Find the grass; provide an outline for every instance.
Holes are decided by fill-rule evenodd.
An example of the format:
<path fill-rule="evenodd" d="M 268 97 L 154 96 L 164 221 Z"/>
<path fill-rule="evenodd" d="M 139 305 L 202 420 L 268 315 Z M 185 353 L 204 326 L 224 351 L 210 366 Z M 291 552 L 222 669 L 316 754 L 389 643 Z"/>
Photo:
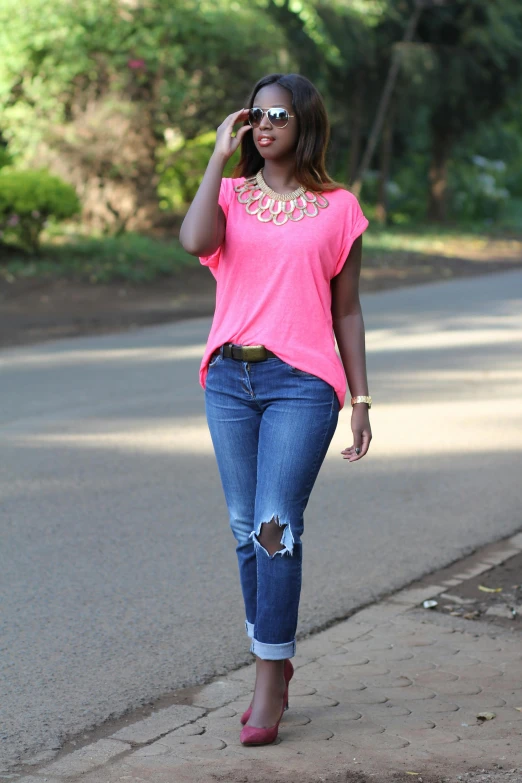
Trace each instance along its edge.
<path fill-rule="evenodd" d="M 0 267 L 0 278 L 10 281 L 21 278 L 62 277 L 94 283 L 105 283 L 113 281 L 125 281 L 137 283 L 149 282 L 178 273 L 187 267 L 199 264 L 198 258 L 187 254 L 176 238 L 166 241 L 128 232 L 118 237 L 91 237 L 56 235 L 45 240 L 37 257 L 30 256 L 18 250 L 13 246 L 7 248 L 7 259 Z"/>
<path fill-rule="evenodd" d="M 37 257 L 29 256 L 13 246 L 0 245 L 0 251 L 4 251 L 5 260 L 0 265 L 0 280 L 12 282 L 18 279 L 39 278 L 63 278 L 95 284 L 124 281 L 137 284 L 155 281 L 178 274 L 187 268 L 199 266 L 199 259 L 186 253 L 176 238 L 162 240 L 129 232 L 118 237 L 88 236 L 68 231 L 66 227 L 58 226 L 46 232 L 40 253 Z M 364 235 L 365 264 L 381 266 L 388 258 L 394 263 L 400 253 L 405 264 L 409 253 L 462 258 L 487 257 L 489 241 L 496 240 L 495 253 L 507 256 L 522 256 L 522 225 L 516 222 L 511 226 L 475 224 L 445 227 L 422 225 L 381 228 L 372 220 L 371 227 Z"/>

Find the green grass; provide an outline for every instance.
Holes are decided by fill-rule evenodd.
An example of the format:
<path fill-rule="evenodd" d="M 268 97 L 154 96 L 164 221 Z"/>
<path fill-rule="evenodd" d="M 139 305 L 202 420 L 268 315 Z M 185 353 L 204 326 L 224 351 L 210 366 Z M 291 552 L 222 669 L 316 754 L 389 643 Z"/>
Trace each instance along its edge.
<path fill-rule="evenodd" d="M 22 278 L 63 277 L 95 283 L 105 283 L 113 281 L 125 281 L 139 283 L 152 281 L 178 273 L 185 268 L 199 264 L 198 258 L 187 254 L 177 239 L 165 241 L 131 233 L 115 237 L 88 237 L 56 235 L 43 242 L 40 254 L 36 257 L 27 255 L 13 247 L 3 247 L 7 260 L 0 265 L 0 278 L 11 280 Z"/>
<path fill-rule="evenodd" d="M 198 267 L 199 260 L 185 252 L 177 239 L 162 240 L 128 232 L 118 237 L 86 236 L 79 233 L 67 233 L 67 228 L 56 226 L 45 233 L 40 254 L 36 257 L 30 256 L 12 246 L 0 245 L 3 258 L 0 264 L 0 278 L 9 282 L 23 278 L 64 278 L 96 284 L 123 281 L 137 284 L 155 281 L 181 273 L 184 269 Z M 522 227 L 516 223 L 517 213 L 512 228 L 485 225 L 481 223 L 443 227 L 419 224 L 381 228 L 373 219 L 364 237 L 365 257 L 381 264 L 387 255 L 415 253 L 439 256 L 457 255 L 464 258 L 467 252 L 482 250 L 490 239 L 522 240 Z"/>

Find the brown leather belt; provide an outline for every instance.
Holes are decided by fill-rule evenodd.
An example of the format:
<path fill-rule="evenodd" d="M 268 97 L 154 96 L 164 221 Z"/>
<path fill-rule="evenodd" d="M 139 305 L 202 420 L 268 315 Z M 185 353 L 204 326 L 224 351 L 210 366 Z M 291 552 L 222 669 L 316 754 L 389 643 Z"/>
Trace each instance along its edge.
<path fill-rule="evenodd" d="M 238 345 L 231 343 L 226 343 L 222 345 L 223 352 L 223 356 L 227 358 L 232 358 L 237 360 L 253 362 L 262 361 L 271 357 L 277 358 L 277 355 L 273 352 L 267 349 L 263 345 L 247 346 Z M 219 353 L 220 349 L 218 348 L 212 355 L 212 357 Z"/>

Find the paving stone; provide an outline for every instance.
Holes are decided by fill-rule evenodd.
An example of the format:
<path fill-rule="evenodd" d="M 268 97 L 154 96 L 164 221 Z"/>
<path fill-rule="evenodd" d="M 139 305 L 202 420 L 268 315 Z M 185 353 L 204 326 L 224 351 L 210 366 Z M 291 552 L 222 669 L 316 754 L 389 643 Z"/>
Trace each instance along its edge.
<path fill-rule="evenodd" d="M 412 686 L 413 681 L 404 675 L 399 675 L 391 674 L 386 676 L 376 678 L 372 677 L 367 678 L 363 676 L 362 681 L 367 687 L 386 688 L 403 688 Z"/>
<path fill-rule="evenodd" d="M 340 703 L 332 713 L 323 713 L 320 720 L 334 720 L 335 722 L 358 721 L 363 717 L 361 712 L 354 709 L 350 704 L 344 703 Z M 310 712 L 310 715 L 316 716 L 317 712 Z"/>
<path fill-rule="evenodd" d="M 307 685 L 304 681 L 296 681 L 292 680 L 289 687 L 289 696 L 295 697 L 296 696 L 303 696 L 312 695 L 316 693 L 317 691 L 316 687 L 312 687 L 311 685 Z"/>
<path fill-rule="evenodd" d="M 430 700 L 436 698 L 436 693 L 430 689 L 420 686 L 413 685 L 406 688 L 396 688 L 392 690 L 383 689 L 383 694 L 386 695 L 389 700 L 398 701 L 403 699 L 408 701 L 419 700 Z"/>
<path fill-rule="evenodd" d="M 181 747 L 185 752 L 185 749 L 195 749 L 198 753 L 202 751 L 222 750 L 226 746 L 226 742 L 216 737 L 206 733 L 202 735 L 180 737 L 175 737 L 174 734 L 169 735 L 161 740 L 162 745 L 168 743 L 168 748 L 172 751 L 177 752 Z M 236 727 L 237 736 L 239 737 L 240 729 Z"/>
<path fill-rule="evenodd" d="M 455 578 L 464 581 L 474 578 L 474 577 L 486 572 L 491 569 L 491 564 L 483 562 L 479 562 L 455 575 Z"/>
<path fill-rule="evenodd" d="M 364 715 L 370 717 L 375 716 L 379 716 L 382 720 L 386 721 L 390 719 L 390 717 L 406 717 L 412 715 L 412 711 L 402 704 L 394 704 L 391 702 L 386 702 L 385 704 L 381 704 L 373 705 L 375 704 L 364 705 Z"/>
<path fill-rule="evenodd" d="M 397 734 L 408 729 L 433 729 L 438 725 L 433 721 L 428 719 L 424 719 L 412 713 L 406 717 L 402 715 L 397 717 L 390 715 L 389 717 L 380 715 L 378 716 L 386 730 L 392 733 Z"/>
<path fill-rule="evenodd" d="M 299 642 L 299 650 L 300 654 L 306 656 L 314 658 L 328 654 L 334 653 L 339 649 L 340 643 L 329 641 L 313 637 L 315 638 L 306 639 Z"/>
<path fill-rule="evenodd" d="M 364 622 L 370 625 L 375 624 L 379 624 L 387 621 L 391 618 L 405 611 L 406 609 L 405 605 L 397 604 L 390 602 L 385 602 L 367 608 L 358 613 L 358 617 Z"/>
<path fill-rule="evenodd" d="M 371 653 L 371 660 L 382 662 L 386 662 L 407 661 L 415 658 L 415 654 L 411 649 L 399 648 L 393 648 L 377 652 L 373 650 Z"/>
<path fill-rule="evenodd" d="M 360 705 L 375 704 L 381 704 L 388 701 L 388 697 L 382 693 L 372 688 L 367 688 L 364 690 L 359 692 L 355 692 L 351 701 L 351 705 L 358 710 Z"/>
<path fill-rule="evenodd" d="M 459 710 L 459 704 L 454 702 L 446 701 L 437 698 L 421 701 L 416 700 L 409 703 L 407 700 L 398 702 L 394 697 L 390 701 L 391 706 L 402 706 L 410 710 L 415 714 L 428 715 L 428 716 L 455 712 Z"/>
<path fill-rule="evenodd" d="M 481 663 L 479 658 L 469 656 L 458 651 L 457 653 L 448 655 L 442 654 L 436 654 L 430 657 L 429 659 L 436 662 L 442 668 L 453 670 L 454 673 L 459 674 L 461 669 Z"/>
<path fill-rule="evenodd" d="M 171 748 L 167 745 L 161 742 L 162 741 L 158 741 L 151 744 L 141 748 L 135 751 L 133 755 L 139 758 L 142 758 L 150 756 L 156 756 L 171 753 Z"/>
<path fill-rule="evenodd" d="M 352 667 L 344 668 L 339 666 L 335 667 L 339 674 L 349 676 L 361 678 L 370 676 L 375 677 L 381 677 L 390 674 L 390 669 L 388 666 L 370 662 L 355 669 Z"/>
<path fill-rule="evenodd" d="M 327 678 L 332 680 L 347 677 L 353 680 L 358 679 L 360 680 L 362 676 L 377 676 L 389 674 L 390 670 L 388 667 L 371 664 L 367 664 L 356 667 L 338 665 L 334 667 L 323 664 L 320 660 L 307 665 L 294 674 L 294 679 L 299 682 L 303 681 L 305 682 Z"/>
<path fill-rule="evenodd" d="M 333 642 L 347 643 L 353 640 L 358 639 L 372 630 L 373 626 L 362 623 L 353 622 L 353 618 L 349 618 L 351 619 L 330 629 L 326 632 L 328 635 L 328 639 Z"/>
<path fill-rule="evenodd" d="M 425 685 L 429 687 L 434 687 L 442 682 L 449 682 L 458 680 L 458 676 L 450 672 L 439 670 L 421 673 L 415 676 L 415 682 L 420 685 Z"/>
<path fill-rule="evenodd" d="M 333 697 L 324 696 L 316 692 L 314 695 L 308 696 L 296 696 L 292 698 L 292 703 L 295 708 L 299 710 L 307 710 L 312 708 L 325 707 L 335 707 L 340 703 Z"/>
<path fill-rule="evenodd" d="M 210 720 L 230 717 L 234 717 L 238 712 L 230 705 L 222 707 L 208 713 L 208 717 Z"/>
<path fill-rule="evenodd" d="M 385 750 L 403 748 L 407 747 L 410 743 L 405 739 L 385 732 L 381 734 L 369 735 L 362 733 L 350 738 L 350 743 L 354 745 L 358 748 L 370 748 L 374 750 Z"/>
<path fill-rule="evenodd" d="M 284 716 L 282 721 L 281 726 L 300 726 L 307 725 L 312 720 L 306 714 L 291 710 L 289 710 Z"/>
<path fill-rule="evenodd" d="M 62 776 L 66 776 L 77 775 L 89 771 L 94 768 L 105 764 L 111 759 L 131 749 L 130 745 L 124 742 L 110 739 L 101 739 L 94 743 L 77 750 L 52 763 L 45 768 L 46 774 Z"/>
<path fill-rule="evenodd" d="M 396 666 L 392 667 L 397 674 L 404 674 L 411 678 L 415 678 L 419 675 L 434 671 L 438 666 L 432 662 L 424 661 L 421 662 L 416 656 L 413 660 L 396 662 Z"/>
<path fill-rule="evenodd" d="M 371 639 L 359 639 L 350 643 L 344 644 L 343 647 L 350 652 L 360 654 L 364 656 L 368 656 L 371 660 L 372 657 L 370 653 L 393 649 L 393 645 L 389 641 L 385 641 L 381 639 L 378 640 L 372 637 Z"/>
<path fill-rule="evenodd" d="M 312 728 L 310 724 L 309 726 L 293 727 L 286 729 L 282 726 L 280 727 L 281 739 L 287 742 L 302 742 L 306 743 L 311 742 L 326 741 L 334 736 L 334 732 L 323 727 L 324 726 Z"/>
<path fill-rule="evenodd" d="M 459 741 L 459 735 L 435 728 L 414 728 L 404 727 L 400 732 L 401 738 L 406 739 L 413 745 L 419 743 L 423 743 L 427 746 L 441 744 L 449 744 Z"/>
<path fill-rule="evenodd" d="M 454 682 L 442 683 L 437 684 L 437 692 L 439 696 L 448 695 L 452 697 L 463 695 L 475 695 L 481 693 L 482 689 L 480 686 L 470 682 L 463 682 L 461 679 Z"/>
<path fill-rule="evenodd" d="M 296 671 L 301 667 L 305 665 L 314 661 L 315 657 L 298 654 L 292 658 L 292 663 Z M 255 674 L 255 668 L 254 670 L 254 676 Z M 255 675 L 254 678 L 255 681 Z"/>
<path fill-rule="evenodd" d="M 501 652 L 502 648 L 497 640 L 484 637 L 474 638 L 473 637 L 467 640 L 463 640 L 459 642 L 461 649 L 466 651 L 471 656 L 477 656 L 480 658 L 481 653 L 486 652 Z"/>
<path fill-rule="evenodd" d="M 487 679 L 493 679 L 502 676 L 502 672 L 496 668 L 482 664 L 477 664 L 476 666 L 468 667 L 459 672 L 460 679 L 472 679 L 482 683 Z"/>
<path fill-rule="evenodd" d="M 136 751 L 125 758 L 125 764 L 120 767 L 124 775 L 133 775 L 132 782 L 136 781 L 140 783 L 151 780 L 155 783 L 169 783 L 169 781 L 176 781 L 176 783 L 184 783 L 190 779 L 187 777 L 181 777 L 178 773 L 179 769 L 187 766 L 187 760 L 182 755 L 171 753 L 145 757 L 136 754 L 140 751 Z M 198 758 L 194 753 L 190 760 L 193 769 L 194 761 Z M 103 778 L 95 783 L 107 783 L 106 778 Z M 83 778 L 82 778 L 82 783 L 90 783 Z"/>
<path fill-rule="evenodd" d="M 519 551 L 517 546 L 509 546 L 504 549 L 496 551 L 484 556 L 483 559 L 484 563 L 490 567 L 492 565 L 497 565 L 503 563 L 514 555 Z"/>
<path fill-rule="evenodd" d="M 110 736 L 110 738 L 129 742 L 142 743 L 149 742 L 154 739 L 185 724 L 195 720 L 199 717 L 204 714 L 204 709 L 186 705 L 172 705 L 174 706 L 159 710 L 148 717 L 133 724 L 128 725 Z"/>
<path fill-rule="evenodd" d="M 219 680 L 206 686 L 197 694 L 193 697 L 193 705 L 197 707 L 209 708 L 220 707 L 242 695 L 249 690 L 246 684 L 240 682 L 228 680 Z"/>
<path fill-rule="evenodd" d="M 387 729 L 382 725 L 377 724 L 371 725 L 368 721 L 365 726 L 360 726 L 361 721 L 357 721 L 347 725 L 337 725 L 336 723 L 324 721 L 320 727 L 331 731 L 336 739 L 340 740 L 341 738 L 349 744 L 354 745 L 358 743 L 361 737 L 367 739 L 371 737 L 382 737 Z"/>
<path fill-rule="evenodd" d="M 313 681 L 318 694 L 343 702 L 351 702 L 359 698 L 359 694 L 366 689 L 366 686 L 359 684 L 359 687 L 355 687 L 354 685 L 343 680 L 333 681 L 325 681 Z"/>
<path fill-rule="evenodd" d="M 342 647 L 342 651 L 334 654 L 329 654 L 321 657 L 317 660 L 324 665 L 331 665 L 336 666 L 340 665 L 345 666 L 358 666 L 367 664 L 371 661 L 369 658 L 362 656 L 355 656 L 351 655 L 349 650 Z"/>

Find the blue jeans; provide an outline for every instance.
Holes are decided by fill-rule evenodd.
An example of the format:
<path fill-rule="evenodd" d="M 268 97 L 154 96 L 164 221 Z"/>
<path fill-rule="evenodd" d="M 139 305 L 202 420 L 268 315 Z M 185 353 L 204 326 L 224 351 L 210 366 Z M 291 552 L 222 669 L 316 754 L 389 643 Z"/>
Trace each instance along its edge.
<path fill-rule="evenodd" d="M 337 425 L 339 412 L 339 401 L 333 386 L 318 377 L 293 367 L 276 356 L 262 361 L 250 362 L 224 357 L 222 346 L 209 362 L 205 393 L 206 414 L 228 510 L 231 529 L 237 542 L 236 550 L 246 615 L 246 630 L 252 641 L 250 650 L 260 658 L 275 660 L 294 656 L 302 573 L 302 555 L 303 513 Z M 281 526 L 280 549 L 271 555 L 259 540 L 262 525 L 272 521 Z"/>

